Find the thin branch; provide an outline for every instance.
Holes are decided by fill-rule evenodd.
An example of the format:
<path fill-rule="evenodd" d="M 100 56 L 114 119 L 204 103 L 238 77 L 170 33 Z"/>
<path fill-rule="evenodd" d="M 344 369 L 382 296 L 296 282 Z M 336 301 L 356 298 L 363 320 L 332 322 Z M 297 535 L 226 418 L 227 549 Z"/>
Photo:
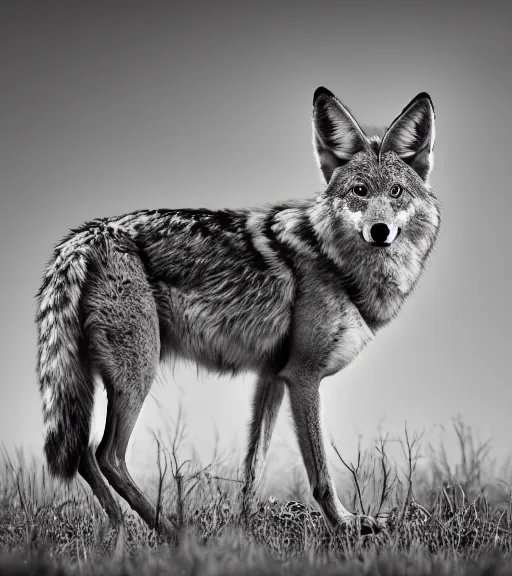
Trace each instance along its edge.
<path fill-rule="evenodd" d="M 356 489 L 362 513 L 366 516 L 366 513 L 363 502 L 362 498 L 362 494 L 359 483 L 358 478 L 358 472 L 360 467 L 361 461 L 361 451 L 360 444 L 358 444 L 358 455 L 357 466 L 355 467 L 351 464 L 346 463 L 339 452 L 332 438 L 331 440 L 331 444 L 342 464 L 348 469 L 352 476 L 352 479 Z"/>

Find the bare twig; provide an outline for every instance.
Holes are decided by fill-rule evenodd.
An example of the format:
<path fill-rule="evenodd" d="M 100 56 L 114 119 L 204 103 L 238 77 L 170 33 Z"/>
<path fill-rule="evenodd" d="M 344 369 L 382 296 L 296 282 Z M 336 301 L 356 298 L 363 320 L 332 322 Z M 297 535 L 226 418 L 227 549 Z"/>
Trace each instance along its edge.
<path fill-rule="evenodd" d="M 375 447 L 380 456 L 380 462 L 382 473 L 382 482 L 380 494 L 380 499 L 378 509 L 376 515 L 380 513 L 384 504 L 396 483 L 396 473 L 394 479 L 390 480 L 391 474 L 391 469 L 386 451 L 386 446 L 388 439 L 387 434 L 384 438 L 380 436 L 380 445 Z"/>
<path fill-rule="evenodd" d="M 407 464 L 407 468 L 404 472 L 406 476 L 407 486 L 407 493 L 401 516 L 401 521 L 403 521 L 408 506 L 413 498 L 413 477 L 420 455 L 420 441 L 423 434 L 414 433 L 410 438 L 406 421 L 404 426 L 405 438 L 405 443 L 401 438 L 400 442 Z"/>
<path fill-rule="evenodd" d="M 357 492 L 362 513 L 366 516 L 366 513 L 363 502 L 362 497 L 362 492 L 360 488 L 360 484 L 358 478 L 358 474 L 360 467 L 362 459 L 362 453 L 359 440 L 358 447 L 358 455 L 357 466 L 352 465 L 354 464 L 349 464 L 343 459 L 336 446 L 332 438 L 331 440 L 331 444 L 342 464 L 348 469 L 351 474 L 353 482 Z"/>
<path fill-rule="evenodd" d="M 159 523 L 160 515 L 162 507 L 162 499 L 164 480 L 167 470 L 168 466 L 168 462 L 167 457 L 164 450 L 162 449 L 160 440 L 155 433 L 153 433 L 155 440 L 157 444 L 157 458 L 159 478 L 158 483 L 158 490 L 156 507 L 155 520 L 155 526 L 158 527 Z M 164 464 L 162 468 L 162 453 Z"/>

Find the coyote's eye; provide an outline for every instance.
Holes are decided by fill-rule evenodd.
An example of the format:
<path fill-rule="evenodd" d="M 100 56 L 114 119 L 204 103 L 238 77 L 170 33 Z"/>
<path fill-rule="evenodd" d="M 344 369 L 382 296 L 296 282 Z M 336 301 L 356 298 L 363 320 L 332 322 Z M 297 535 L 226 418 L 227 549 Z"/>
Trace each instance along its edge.
<path fill-rule="evenodd" d="M 393 198 L 399 198 L 401 195 L 403 190 L 401 186 L 397 184 L 396 184 L 392 186 L 390 190 L 390 196 Z"/>
<path fill-rule="evenodd" d="M 367 186 L 363 185 L 355 185 L 352 189 L 353 193 L 359 197 L 363 197 L 367 196 L 368 192 Z"/>

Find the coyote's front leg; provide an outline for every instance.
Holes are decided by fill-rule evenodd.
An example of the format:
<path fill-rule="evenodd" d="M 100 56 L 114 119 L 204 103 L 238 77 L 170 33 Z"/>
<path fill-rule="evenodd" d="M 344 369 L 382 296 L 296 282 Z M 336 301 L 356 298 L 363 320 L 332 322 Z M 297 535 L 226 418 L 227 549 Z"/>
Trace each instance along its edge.
<path fill-rule="evenodd" d="M 256 386 L 252 409 L 252 418 L 250 426 L 248 448 L 244 466 L 244 484 L 242 494 L 244 512 L 247 512 L 250 501 L 253 497 L 257 486 L 261 477 L 272 434 L 284 394 L 284 382 L 276 377 L 275 373 L 259 376 Z"/>
<path fill-rule="evenodd" d="M 299 444 L 304 461 L 313 495 L 329 524 L 334 528 L 353 523 L 356 517 L 343 506 L 337 495 L 334 483 L 329 473 L 325 448 L 324 428 L 322 420 L 321 405 L 319 387 L 321 378 L 303 369 L 287 368 L 282 375 L 288 386 L 290 397 L 290 402 Z M 380 529 L 379 525 L 372 517 L 361 517 L 361 533 L 371 533 Z"/>

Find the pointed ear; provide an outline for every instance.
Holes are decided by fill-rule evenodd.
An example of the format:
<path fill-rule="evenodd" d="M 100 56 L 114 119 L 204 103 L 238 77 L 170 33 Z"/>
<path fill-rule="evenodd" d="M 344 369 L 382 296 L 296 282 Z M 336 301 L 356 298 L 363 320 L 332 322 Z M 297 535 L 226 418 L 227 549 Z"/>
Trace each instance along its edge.
<path fill-rule="evenodd" d="M 348 162 L 354 154 L 370 147 L 369 140 L 348 110 L 330 91 L 323 87 L 319 87 L 314 93 L 313 102 L 314 107 L 313 116 L 313 144 L 318 163 L 327 184 L 336 168 Z"/>
<path fill-rule="evenodd" d="M 434 108 L 430 96 L 426 93 L 419 93 L 393 122 L 386 132 L 382 140 L 379 155 L 379 161 L 383 154 L 393 150 L 401 159 L 412 167 L 425 182 L 433 166 L 433 151 L 435 136 L 435 119 Z"/>

